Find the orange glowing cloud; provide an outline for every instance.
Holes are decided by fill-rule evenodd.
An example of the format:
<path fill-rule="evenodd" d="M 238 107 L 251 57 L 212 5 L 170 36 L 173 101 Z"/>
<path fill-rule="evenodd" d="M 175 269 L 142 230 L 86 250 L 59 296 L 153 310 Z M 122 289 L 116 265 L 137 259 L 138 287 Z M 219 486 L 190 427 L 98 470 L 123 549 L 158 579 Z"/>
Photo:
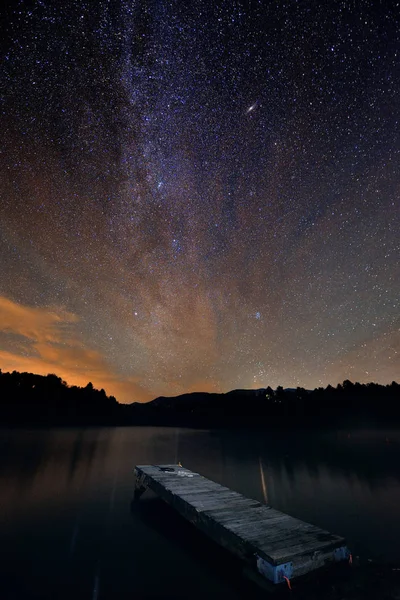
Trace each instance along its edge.
<path fill-rule="evenodd" d="M 29 307 L 16 303 L 5 297 L 0 297 L 0 333 L 6 334 L 5 340 L 0 348 L 0 368 L 5 371 L 13 370 L 31 372 L 44 375 L 55 373 L 72 385 L 85 386 L 90 380 L 96 388 L 104 388 L 107 393 L 113 395 L 121 402 L 145 401 L 151 399 L 151 395 L 139 382 L 138 378 L 123 378 L 113 371 L 99 352 L 86 346 L 80 338 L 75 329 L 78 317 L 61 309 Z M 23 342 L 15 345 L 15 338 Z M 7 342 L 12 346 L 7 349 Z"/>
<path fill-rule="evenodd" d="M 43 342 L 47 343 L 63 341 L 65 334 L 65 327 L 72 323 L 78 322 L 78 318 L 72 314 L 62 310 L 54 311 L 50 309 L 35 308 L 21 305 L 14 302 L 4 297 L 0 297 L 0 331 L 19 335 L 37 342 Z"/>

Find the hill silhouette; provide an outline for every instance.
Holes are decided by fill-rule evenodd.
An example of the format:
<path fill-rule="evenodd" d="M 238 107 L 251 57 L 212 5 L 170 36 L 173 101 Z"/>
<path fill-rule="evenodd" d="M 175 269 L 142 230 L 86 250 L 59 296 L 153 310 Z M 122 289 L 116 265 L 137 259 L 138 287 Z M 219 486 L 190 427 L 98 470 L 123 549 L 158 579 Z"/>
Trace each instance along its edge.
<path fill-rule="evenodd" d="M 400 385 L 395 382 L 385 386 L 373 383 L 363 384 L 346 381 L 336 387 L 318 388 L 314 390 L 308 390 L 299 387 L 283 389 L 280 385 L 275 391 L 270 387 L 253 390 L 233 390 L 227 393 L 201 393 L 197 392 L 173 397 L 159 397 L 146 404 L 135 403 L 130 405 L 127 414 L 144 424 L 190 425 L 203 427 L 254 426 L 294 427 L 299 426 L 353 424 L 400 423 Z"/>
<path fill-rule="evenodd" d="M 4 426 L 34 425 L 38 426 L 71 425 L 160 425 L 206 427 L 228 427 L 253 426 L 268 427 L 333 426 L 348 424 L 376 425 L 381 423 L 395 425 L 400 423 L 400 385 L 394 382 L 388 385 L 353 383 L 347 380 L 335 387 L 319 388 L 310 391 L 303 388 L 283 389 L 280 385 L 275 391 L 270 387 L 253 390 L 238 389 L 225 393 L 194 392 L 173 397 L 159 397 L 147 403 L 119 404 L 114 396 L 108 396 L 103 389 L 97 391 L 90 382 L 84 387 L 70 386 L 57 375 L 51 374 L 44 376 L 20 372 L 4 373 L 0 371 L 0 423 Z"/>

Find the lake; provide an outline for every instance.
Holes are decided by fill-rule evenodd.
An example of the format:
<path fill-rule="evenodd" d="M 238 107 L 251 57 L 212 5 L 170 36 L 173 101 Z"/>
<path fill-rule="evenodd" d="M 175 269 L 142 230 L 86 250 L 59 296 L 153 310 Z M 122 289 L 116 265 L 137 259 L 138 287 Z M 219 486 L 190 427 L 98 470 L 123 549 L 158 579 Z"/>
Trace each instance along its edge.
<path fill-rule="evenodd" d="M 119 428 L 31 430 L 0 431 L 0 532 L 1 539 L 0 594 L 2 600 L 41 598 L 97 599 L 170 598 L 249 598 L 251 594 L 239 576 L 236 561 L 201 535 L 148 491 L 136 506 L 132 506 L 134 464 L 181 463 L 186 467 L 235 490 L 299 518 L 346 537 L 353 554 L 366 559 L 400 562 L 400 432 L 393 431 L 275 432 L 204 431 L 168 428 Z"/>

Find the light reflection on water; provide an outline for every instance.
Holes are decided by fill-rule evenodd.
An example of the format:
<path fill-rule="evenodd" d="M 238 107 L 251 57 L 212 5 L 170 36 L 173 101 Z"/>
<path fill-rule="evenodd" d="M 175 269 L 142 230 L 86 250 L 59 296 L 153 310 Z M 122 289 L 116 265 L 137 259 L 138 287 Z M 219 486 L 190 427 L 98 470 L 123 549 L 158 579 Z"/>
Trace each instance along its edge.
<path fill-rule="evenodd" d="M 8 553 L 0 568 L 2 589 L 8 589 L 10 598 L 57 595 L 55 597 L 92 597 L 97 583 L 100 597 L 131 597 L 132 585 L 137 591 L 142 584 L 150 597 L 186 597 L 181 587 L 182 581 L 192 582 L 194 577 L 198 583 L 190 597 L 216 597 L 229 592 L 231 598 L 242 597 L 241 592 L 230 588 L 230 584 L 190 546 L 202 544 L 175 521 L 171 532 L 155 526 L 159 514 L 170 520 L 171 515 L 158 505 L 146 517 L 130 512 L 134 465 L 178 462 L 218 482 L 288 513 L 346 537 L 354 553 L 366 557 L 399 561 L 400 511 L 400 436 L 398 432 L 370 431 L 305 434 L 216 432 L 153 428 L 106 428 L 84 430 L 0 431 L 0 533 L 7 542 Z M 143 506 L 152 506 L 155 501 L 144 497 Z M 179 588 L 174 571 L 179 563 Z M 146 583 L 138 581 L 138 574 L 145 575 Z M 152 575 L 155 564 L 159 577 Z M 21 568 L 26 575 L 21 581 Z"/>

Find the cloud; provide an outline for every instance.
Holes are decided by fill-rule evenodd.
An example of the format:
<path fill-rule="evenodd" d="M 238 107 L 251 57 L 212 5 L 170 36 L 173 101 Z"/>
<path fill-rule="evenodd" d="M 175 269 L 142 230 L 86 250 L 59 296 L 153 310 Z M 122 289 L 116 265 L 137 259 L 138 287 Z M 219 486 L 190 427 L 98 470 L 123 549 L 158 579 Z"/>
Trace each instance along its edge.
<path fill-rule="evenodd" d="M 0 331 L 17 334 L 37 342 L 60 342 L 64 341 L 66 330 L 70 324 L 75 323 L 79 320 L 75 315 L 62 310 L 55 311 L 41 308 L 24 306 L 14 302 L 4 297 L 0 297 Z"/>
<path fill-rule="evenodd" d="M 84 344 L 77 333 L 75 326 L 79 320 L 77 316 L 62 309 L 24 306 L 4 297 L 0 297 L 0 332 L 22 337 L 24 341 L 18 352 L 14 346 L 0 348 L 0 368 L 5 371 L 25 371 L 40 374 L 56 373 L 71 385 L 85 386 L 90 380 L 96 388 L 104 388 L 108 394 L 112 394 L 121 402 L 145 401 L 151 399 L 151 393 L 140 384 L 139 378 L 121 376 L 113 371 L 100 353 Z"/>

